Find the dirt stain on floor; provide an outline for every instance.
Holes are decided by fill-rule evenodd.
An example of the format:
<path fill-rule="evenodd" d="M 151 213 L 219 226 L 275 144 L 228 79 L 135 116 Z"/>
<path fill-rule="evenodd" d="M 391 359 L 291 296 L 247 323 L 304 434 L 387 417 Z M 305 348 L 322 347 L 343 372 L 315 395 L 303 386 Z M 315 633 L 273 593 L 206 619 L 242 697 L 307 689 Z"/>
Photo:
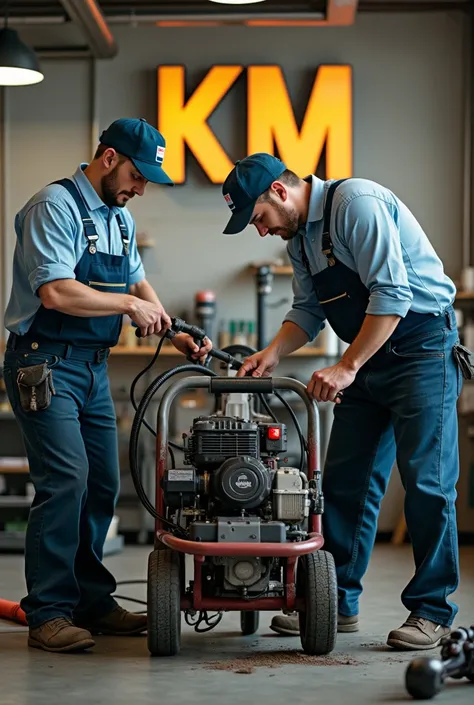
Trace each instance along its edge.
<path fill-rule="evenodd" d="M 241 658 L 209 662 L 204 665 L 204 669 L 211 670 L 226 671 L 241 674 L 253 674 L 257 668 L 279 668 L 286 665 L 291 665 L 314 666 L 320 667 L 325 666 L 357 666 L 363 663 L 346 654 L 341 654 L 322 656 L 311 656 L 299 651 L 275 651 L 269 652 L 265 651 L 263 652 L 257 652 L 247 657 Z"/>

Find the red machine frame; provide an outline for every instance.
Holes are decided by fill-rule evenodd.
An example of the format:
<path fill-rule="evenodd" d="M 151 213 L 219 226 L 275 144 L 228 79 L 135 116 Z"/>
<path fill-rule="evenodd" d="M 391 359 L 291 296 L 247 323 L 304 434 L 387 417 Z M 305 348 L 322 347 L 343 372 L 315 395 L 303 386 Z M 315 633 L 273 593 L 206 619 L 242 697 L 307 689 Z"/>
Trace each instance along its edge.
<path fill-rule="evenodd" d="M 181 599 L 181 610 L 273 611 L 286 610 L 291 611 L 304 609 L 303 598 L 296 597 L 296 564 L 298 556 L 311 553 L 322 548 L 324 544 L 321 521 L 321 515 L 312 514 L 309 519 L 310 525 L 309 539 L 303 541 L 280 543 L 197 542 L 176 537 L 164 528 L 161 519 L 155 519 L 155 549 L 159 543 L 172 550 L 194 556 L 194 581 L 192 597 L 184 594 Z M 187 389 L 206 388 L 212 393 L 232 393 L 267 394 L 277 390 L 291 390 L 301 397 L 307 409 L 308 481 L 316 480 L 319 493 L 321 489 L 321 480 L 319 442 L 319 414 L 315 401 L 310 399 L 303 384 L 291 378 L 250 378 L 206 377 L 197 376 L 182 379 L 170 385 L 164 394 L 158 409 L 156 450 L 157 466 L 156 489 L 156 512 L 163 517 L 166 512 L 162 487 L 162 481 L 166 468 L 168 453 L 168 420 L 171 403 L 178 394 Z M 202 596 L 202 565 L 207 556 L 285 557 L 285 591 L 283 597 L 262 598 L 249 601 L 235 598 L 207 598 Z"/>

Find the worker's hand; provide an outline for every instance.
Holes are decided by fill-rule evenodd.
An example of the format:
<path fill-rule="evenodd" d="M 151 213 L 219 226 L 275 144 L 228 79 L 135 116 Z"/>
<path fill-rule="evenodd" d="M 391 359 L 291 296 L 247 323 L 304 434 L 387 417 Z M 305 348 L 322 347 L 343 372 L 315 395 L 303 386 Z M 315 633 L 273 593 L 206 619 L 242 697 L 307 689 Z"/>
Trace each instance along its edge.
<path fill-rule="evenodd" d="M 160 301 L 152 302 L 137 297 L 133 297 L 134 299 L 129 316 L 140 330 L 143 337 L 155 334 L 162 335 L 171 327 L 171 320 Z"/>
<path fill-rule="evenodd" d="M 341 403 L 341 398 L 336 395 L 351 385 L 355 378 L 356 372 L 341 361 L 336 365 L 314 372 L 310 381 L 307 387 L 308 395 L 319 401 L 332 401 L 336 403 Z"/>
<path fill-rule="evenodd" d="M 273 348 L 266 348 L 245 359 L 236 376 L 241 378 L 251 372 L 252 377 L 269 377 L 279 362 L 279 357 Z"/>
<path fill-rule="evenodd" d="M 200 348 L 189 334 L 181 333 L 174 336 L 171 341 L 175 348 L 181 352 L 186 356 L 190 354 L 192 358 L 199 362 L 204 363 L 209 352 L 212 348 L 212 342 L 206 336 L 203 340 Z"/>

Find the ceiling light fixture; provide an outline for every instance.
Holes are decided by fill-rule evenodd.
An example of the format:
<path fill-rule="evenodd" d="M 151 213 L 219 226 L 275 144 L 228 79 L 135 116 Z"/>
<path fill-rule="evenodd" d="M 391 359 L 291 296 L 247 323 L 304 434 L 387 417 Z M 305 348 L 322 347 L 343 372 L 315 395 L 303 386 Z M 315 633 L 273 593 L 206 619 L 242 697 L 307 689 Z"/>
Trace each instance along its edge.
<path fill-rule="evenodd" d="M 217 3 L 221 4 L 234 5 L 255 4 L 256 3 L 266 1 L 264 0 L 211 0 L 209 1 Z"/>
<path fill-rule="evenodd" d="M 15 86 L 36 84 L 43 80 L 44 76 L 40 69 L 38 61 L 34 51 L 21 41 L 16 31 L 8 27 L 8 18 L 9 2 L 5 3 L 5 19 L 4 26 L 0 31 L 0 85 L 7 86 Z"/>

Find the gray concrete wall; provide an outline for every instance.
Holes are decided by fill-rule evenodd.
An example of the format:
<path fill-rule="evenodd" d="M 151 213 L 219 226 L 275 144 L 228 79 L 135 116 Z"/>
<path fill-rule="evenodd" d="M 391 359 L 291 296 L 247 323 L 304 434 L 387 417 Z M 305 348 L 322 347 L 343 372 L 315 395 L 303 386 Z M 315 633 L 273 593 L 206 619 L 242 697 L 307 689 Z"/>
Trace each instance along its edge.
<path fill-rule="evenodd" d="M 119 115 L 141 116 L 156 122 L 156 67 L 160 64 L 185 64 L 191 92 L 212 65 L 240 62 L 244 64 L 281 64 L 296 111 L 301 115 L 319 63 L 350 63 L 353 68 L 354 174 L 378 180 L 394 190 L 416 213 L 451 274 L 456 276 L 460 267 L 462 211 L 462 15 L 437 13 L 396 15 L 360 14 L 354 27 L 341 29 L 307 28 L 197 28 L 112 27 L 120 49 L 116 59 L 98 64 L 97 101 L 97 126 L 99 131 Z M 229 215 L 218 186 L 211 185 L 190 155 L 187 183 L 170 190 L 150 185 L 145 196 L 130 203 L 140 231 L 146 231 L 156 244 L 155 250 L 148 253 L 147 272 L 171 312 L 188 307 L 195 290 L 211 286 L 217 293 L 221 318 L 253 316 L 254 295 L 252 278 L 244 272 L 247 262 L 281 253 L 281 242 L 269 239 L 261 241 L 250 228 L 241 238 L 223 238 L 220 233 Z M 8 145 L 6 168 L 8 199 L 7 257 L 11 256 L 14 240 L 13 215 L 29 196 L 49 180 L 70 173 L 81 159 L 87 160 L 91 155 L 89 73 L 87 61 L 44 61 L 46 80 L 37 86 L 7 89 L 6 113 Z M 241 81 L 217 108 L 210 122 L 232 160 L 245 155 L 245 81 Z M 23 29 L 21 36 L 37 45 L 54 42 L 65 44 L 64 28 Z M 273 316 L 275 327 L 284 312 L 284 307 Z"/>
<path fill-rule="evenodd" d="M 7 149 L 4 160 L 6 202 L 3 215 L 5 260 L 2 264 L 4 297 L 9 294 L 11 257 L 14 245 L 13 216 L 31 194 L 49 181 L 71 173 L 80 161 L 90 159 L 94 140 L 108 123 L 119 116 L 142 116 L 156 123 L 156 67 L 160 64 L 185 64 L 191 92 L 212 65 L 239 62 L 245 64 L 281 64 L 297 114 L 301 115 L 319 64 L 348 63 L 353 67 L 354 174 L 378 180 L 396 192 L 410 206 L 423 225 L 450 275 L 457 277 L 461 264 L 463 151 L 463 18 L 461 14 L 440 12 L 432 14 L 360 14 L 354 27 L 339 29 L 307 28 L 248 28 L 240 27 L 177 29 L 146 27 L 112 27 L 119 46 L 118 58 L 97 64 L 95 124 L 91 99 L 91 71 L 87 60 L 43 61 L 46 77 L 38 86 L 6 89 L 3 115 Z M 220 235 L 229 213 L 216 186 L 207 181 L 192 156 L 188 156 L 188 182 L 171 190 L 150 185 L 145 196 L 130 203 L 139 231 L 145 231 L 155 244 L 145 260 L 148 276 L 171 314 L 192 310 L 193 293 L 202 288 L 213 288 L 217 294 L 219 319 L 241 318 L 250 319 L 256 315 L 253 278 L 245 271 L 249 262 L 281 254 L 283 247 L 277 239 L 261 240 L 251 229 L 239 238 L 225 238 Z M 232 160 L 245 155 L 245 83 L 240 83 L 224 100 L 209 121 Z M 23 28 L 23 39 L 37 45 L 83 41 L 74 28 Z M 305 380 L 320 362 L 291 360 L 282 367 L 282 373 L 291 373 Z M 386 525 L 392 526 L 399 509 L 400 486 L 396 480 L 386 501 Z M 119 386 L 126 383 L 133 369 L 122 370 L 116 361 L 111 374 Z M 274 299 L 290 294 L 290 280 L 275 280 Z M 287 307 L 283 306 L 271 312 L 271 327 L 275 331 Z"/>

